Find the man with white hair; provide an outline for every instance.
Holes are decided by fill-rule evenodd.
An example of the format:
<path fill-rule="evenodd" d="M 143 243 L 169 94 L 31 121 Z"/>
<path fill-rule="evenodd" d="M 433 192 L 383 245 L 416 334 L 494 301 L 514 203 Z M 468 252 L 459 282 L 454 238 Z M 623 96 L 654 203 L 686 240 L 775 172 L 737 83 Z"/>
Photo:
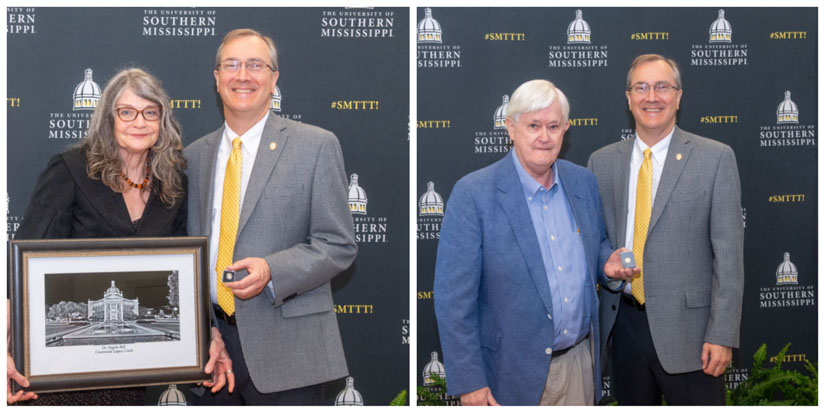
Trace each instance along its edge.
<path fill-rule="evenodd" d="M 440 236 L 434 284 L 435 308 L 445 363 L 448 391 L 460 395 L 463 405 L 593 405 L 601 393 L 598 352 L 593 343 L 599 343 L 597 282 L 606 283 L 605 273 L 622 280 L 632 276 L 633 270 L 621 267 L 618 250 L 612 254 L 605 230 L 596 178 L 585 168 L 557 159 L 568 124 L 569 104 L 564 94 L 548 80 L 532 80 L 521 85 L 513 94 L 508 109 L 506 124 L 514 148 L 502 159 L 457 181 L 448 200 Z"/>

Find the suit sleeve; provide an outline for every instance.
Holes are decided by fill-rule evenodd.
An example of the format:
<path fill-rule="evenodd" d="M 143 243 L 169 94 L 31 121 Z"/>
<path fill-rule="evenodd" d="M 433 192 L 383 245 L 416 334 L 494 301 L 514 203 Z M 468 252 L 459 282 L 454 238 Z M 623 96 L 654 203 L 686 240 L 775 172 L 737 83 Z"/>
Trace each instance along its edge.
<path fill-rule="evenodd" d="M 310 221 L 307 241 L 263 257 L 269 265 L 274 293 L 276 307 L 302 293 L 316 288 L 330 281 L 333 277 L 347 269 L 354 262 L 358 249 L 354 235 L 353 222 L 347 201 L 347 183 L 342 152 L 337 138 L 330 133 L 322 139 L 317 155 L 311 190 Z"/>
<path fill-rule="evenodd" d="M 55 239 L 70 238 L 72 227 L 72 208 L 75 198 L 75 183 L 64 159 L 61 155 L 56 155 L 50 161 L 47 167 L 40 175 L 24 215 L 23 221 L 16 234 L 16 239 Z"/>
<path fill-rule="evenodd" d="M 735 156 L 730 147 L 725 147 L 716 172 L 712 193 L 710 220 L 710 237 L 713 254 L 713 277 L 711 303 L 711 312 L 705 335 L 705 342 L 738 348 L 744 281 L 743 253 L 744 233 L 741 211 L 741 186 Z"/>
<path fill-rule="evenodd" d="M 482 224 L 473 200 L 470 187 L 460 180 L 455 186 L 448 202 L 440 233 L 434 280 L 434 291 L 435 311 L 445 365 L 448 389 L 450 394 L 464 394 L 488 386 L 481 353 L 478 304 L 482 269 Z"/>

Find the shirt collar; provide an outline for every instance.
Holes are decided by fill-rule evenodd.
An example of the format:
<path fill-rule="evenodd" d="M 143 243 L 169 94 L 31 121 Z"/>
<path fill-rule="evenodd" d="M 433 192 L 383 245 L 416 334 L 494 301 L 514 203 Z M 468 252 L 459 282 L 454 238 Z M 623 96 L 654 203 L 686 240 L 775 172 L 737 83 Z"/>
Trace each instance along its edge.
<path fill-rule="evenodd" d="M 524 170 L 514 150 L 511 150 L 511 156 L 516 168 L 517 173 L 526 197 L 529 199 L 535 195 L 543 186 L 540 184 Z M 559 178 L 558 170 L 555 161 L 551 167 L 553 174 L 553 182 L 548 190 L 552 190 L 554 186 L 561 187 L 561 182 Z"/>
<path fill-rule="evenodd" d="M 232 146 L 232 141 L 237 137 L 241 137 L 242 146 L 242 150 L 249 154 L 254 154 L 252 147 L 257 148 L 262 136 L 265 125 L 269 115 L 268 111 L 263 118 L 250 128 L 247 132 L 240 136 L 233 131 L 225 121 L 224 128 L 224 135 L 223 139 L 228 142 L 230 149 Z"/>
<path fill-rule="evenodd" d="M 664 138 L 651 147 L 650 147 L 639 138 L 638 134 L 636 134 L 634 145 L 634 152 L 643 159 L 644 157 L 643 153 L 645 149 L 650 148 L 652 152 L 652 159 L 658 162 L 662 162 L 666 156 L 675 130 L 675 126 Z"/>

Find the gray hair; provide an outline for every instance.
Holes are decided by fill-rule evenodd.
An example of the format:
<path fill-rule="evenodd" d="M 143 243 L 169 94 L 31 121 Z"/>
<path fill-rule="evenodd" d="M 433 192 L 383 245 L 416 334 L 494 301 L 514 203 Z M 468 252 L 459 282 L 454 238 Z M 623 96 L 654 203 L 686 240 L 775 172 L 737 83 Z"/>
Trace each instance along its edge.
<path fill-rule="evenodd" d="M 633 72 L 639 65 L 650 62 L 657 61 L 664 61 L 670 66 L 673 72 L 676 87 L 681 90 L 682 86 L 680 71 L 677 64 L 674 60 L 659 54 L 644 54 L 635 58 L 631 65 L 627 75 L 626 86 L 628 90 L 631 88 L 631 80 Z"/>
<path fill-rule="evenodd" d="M 149 150 L 148 159 L 154 186 L 162 203 L 170 207 L 183 195 L 182 172 L 185 168 L 186 162 L 183 156 L 183 148 L 179 123 L 173 116 L 169 96 L 163 88 L 159 79 L 139 68 L 129 68 L 120 71 L 108 82 L 103 91 L 98 105 L 93 113 L 87 135 L 81 144 L 86 149 L 87 163 L 87 175 L 92 179 L 99 179 L 117 194 L 123 192 L 121 174 L 124 167 L 114 133 L 115 107 L 118 99 L 125 90 L 130 90 L 136 95 L 157 104 L 161 109 L 157 142 Z M 141 191 L 149 190 L 148 186 Z"/>
<path fill-rule="evenodd" d="M 278 71 L 278 55 L 276 47 L 272 38 L 268 37 L 253 29 L 247 28 L 242 28 L 238 29 L 234 29 L 226 34 L 220 44 L 217 50 L 215 62 L 215 68 L 218 69 L 220 64 L 222 50 L 226 44 L 230 41 L 240 37 L 255 36 L 263 40 L 267 44 L 269 51 L 270 62 L 274 71 Z"/>
<path fill-rule="evenodd" d="M 558 99 L 565 123 L 569 118 L 569 103 L 564 93 L 551 82 L 543 79 L 534 79 L 526 82 L 519 86 L 513 93 L 508 105 L 507 113 L 507 117 L 512 119 L 514 122 L 518 120 L 519 116 L 524 113 L 529 113 L 549 107 Z"/>

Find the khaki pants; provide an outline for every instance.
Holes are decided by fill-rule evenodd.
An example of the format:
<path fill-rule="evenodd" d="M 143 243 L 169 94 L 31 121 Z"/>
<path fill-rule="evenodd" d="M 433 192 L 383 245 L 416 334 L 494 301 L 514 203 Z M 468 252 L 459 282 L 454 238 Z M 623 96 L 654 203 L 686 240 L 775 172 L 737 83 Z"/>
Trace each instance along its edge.
<path fill-rule="evenodd" d="M 582 405 L 591 406 L 595 404 L 594 393 L 593 360 L 591 350 L 591 338 L 587 337 L 577 344 L 563 355 L 552 358 L 544 390 L 541 397 L 540 405 Z"/>

